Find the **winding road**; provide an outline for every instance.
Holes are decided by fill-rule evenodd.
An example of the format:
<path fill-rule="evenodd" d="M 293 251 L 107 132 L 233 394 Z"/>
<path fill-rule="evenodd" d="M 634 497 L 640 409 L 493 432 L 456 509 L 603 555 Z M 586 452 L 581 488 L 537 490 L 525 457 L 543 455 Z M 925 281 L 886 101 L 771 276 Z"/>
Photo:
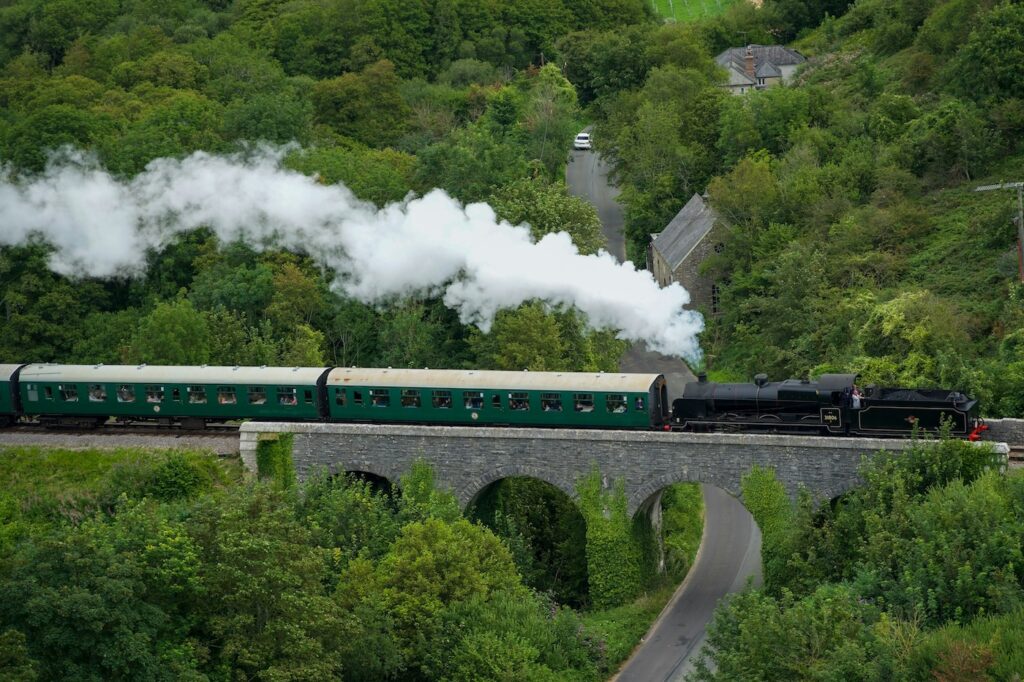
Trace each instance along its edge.
<path fill-rule="evenodd" d="M 692 568 L 642 642 L 614 679 L 618 682 L 668 682 L 680 679 L 692 668 L 705 636 L 705 630 L 720 599 L 730 593 L 742 589 L 751 578 L 757 585 L 761 582 L 760 532 L 749 513 L 741 503 L 721 489 L 704 485 L 702 489 L 705 506 L 705 521 L 701 546 Z M 586 199 L 596 207 L 609 250 L 620 262 L 624 260 L 623 210 L 616 200 L 619 190 L 608 183 L 608 166 L 595 152 L 572 150 L 566 173 L 566 179 L 570 194 Z M 680 394 L 685 383 L 694 380 L 693 374 L 681 359 L 662 355 L 648 350 L 641 345 L 634 345 L 620 358 L 621 371 L 663 373 L 666 377 L 670 396 Z"/>

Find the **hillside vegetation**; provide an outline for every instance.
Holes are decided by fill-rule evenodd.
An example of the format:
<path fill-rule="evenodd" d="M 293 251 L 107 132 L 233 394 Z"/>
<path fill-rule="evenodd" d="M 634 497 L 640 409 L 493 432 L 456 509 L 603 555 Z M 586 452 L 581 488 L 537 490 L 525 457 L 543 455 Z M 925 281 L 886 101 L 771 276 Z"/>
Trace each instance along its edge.
<path fill-rule="evenodd" d="M 571 46 L 578 52 L 567 73 L 598 119 L 595 143 L 614 160 L 623 189 L 631 256 L 642 263 L 649 234 L 661 230 L 692 193 L 705 191 L 728 227 L 723 252 L 706 268 L 722 285 L 722 316 L 713 318 L 703 340 L 709 367 L 722 375 L 744 378 L 762 370 L 777 378 L 840 370 L 859 371 L 868 383 L 964 387 L 980 397 L 989 415 L 1022 415 L 1021 290 L 1017 277 L 1013 192 L 974 193 L 975 185 L 1024 178 L 1020 141 L 1024 125 L 1024 80 L 1015 65 L 1024 52 L 1024 6 L 970 1 L 885 3 L 862 0 L 851 5 L 779 1 L 757 9 L 745 4 L 730 7 L 721 18 L 672 33 L 598 33 Z M 712 55 L 731 45 L 774 42 L 789 39 L 810 58 L 793 85 L 732 97 L 719 91 Z M 611 80 L 600 52 L 618 55 Z"/>

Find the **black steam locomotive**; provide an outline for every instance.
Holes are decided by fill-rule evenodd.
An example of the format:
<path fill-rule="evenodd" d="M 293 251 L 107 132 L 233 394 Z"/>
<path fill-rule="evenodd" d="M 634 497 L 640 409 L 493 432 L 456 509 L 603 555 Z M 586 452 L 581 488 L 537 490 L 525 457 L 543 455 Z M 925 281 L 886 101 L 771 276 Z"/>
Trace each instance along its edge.
<path fill-rule="evenodd" d="M 856 384 L 857 374 L 823 374 L 815 381 L 790 379 L 778 382 L 769 382 L 766 375 L 758 374 L 754 384 L 724 384 L 708 382 L 702 374 L 697 381 L 688 383 L 681 397 L 672 402 L 672 427 L 690 431 L 755 430 L 782 433 L 812 433 L 871 436 L 906 436 L 915 430 L 934 433 L 947 423 L 951 435 L 977 440 L 986 428 L 979 418 L 977 401 L 958 391 L 946 390 L 866 387 L 862 393 Z"/>

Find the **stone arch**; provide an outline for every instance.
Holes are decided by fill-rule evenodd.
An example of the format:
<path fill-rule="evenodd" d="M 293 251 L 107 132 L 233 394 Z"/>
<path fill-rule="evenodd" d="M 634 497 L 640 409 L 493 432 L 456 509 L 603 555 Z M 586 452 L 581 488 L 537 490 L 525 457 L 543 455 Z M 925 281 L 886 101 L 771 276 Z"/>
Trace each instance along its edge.
<path fill-rule="evenodd" d="M 460 505 L 464 511 L 472 504 L 485 489 L 493 483 L 505 478 L 518 477 L 524 477 L 536 479 L 549 484 L 564 492 L 574 502 L 577 498 L 574 484 L 542 468 L 515 463 L 495 467 L 479 475 L 471 477 L 463 482 L 455 492 Z"/>
<path fill-rule="evenodd" d="M 690 482 L 713 485 L 725 491 L 742 502 L 741 494 L 739 488 L 739 481 L 723 476 L 717 476 L 713 471 L 710 475 L 700 468 L 678 469 L 647 478 L 639 485 L 633 488 L 627 499 L 627 513 L 632 517 L 643 508 L 650 498 L 668 486 L 677 483 Z"/>
<path fill-rule="evenodd" d="M 336 472 L 332 470 L 332 475 L 336 476 L 348 474 L 352 474 L 357 478 L 370 484 L 372 489 L 386 491 L 390 493 L 394 493 L 400 489 L 399 481 L 389 476 L 366 470 L 366 467 L 336 467 L 338 470 Z"/>

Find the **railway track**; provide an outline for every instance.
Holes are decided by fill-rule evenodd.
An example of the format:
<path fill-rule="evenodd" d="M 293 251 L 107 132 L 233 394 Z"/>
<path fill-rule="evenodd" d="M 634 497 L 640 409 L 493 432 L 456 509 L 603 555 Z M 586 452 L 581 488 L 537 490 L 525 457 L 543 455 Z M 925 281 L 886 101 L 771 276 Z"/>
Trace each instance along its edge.
<path fill-rule="evenodd" d="M 124 423 L 111 422 L 95 428 L 44 426 L 40 424 L 19 424 L 0 428 L 0 446 L 36 446 L 73 449 L 142 448 L 168 449 L 191 448 L 211 450 L 221 456 L 236 456 L 239 450 L 238 424 L 223 424 L 209 425 L 205 428 L 186 428 L 146 423 Z"/>
<path fill-rule="evenodd" d="M 22 423 L 0 428 L 0 433 L 22 433 L 26 434 L 39 433 L 54 434 L 115 436 L 113 435 L 168 436 L 211 436 L 215 437 L 237 435 L 239 428 L 239 424 L 209 424 L 204 428 L 186 428 L 178 426 L 171 426 L 142 422 L 121 423 L 117 422 L 110 422 L 94 428 L 68 426 L 46 426 L 36 423 Z"/>

